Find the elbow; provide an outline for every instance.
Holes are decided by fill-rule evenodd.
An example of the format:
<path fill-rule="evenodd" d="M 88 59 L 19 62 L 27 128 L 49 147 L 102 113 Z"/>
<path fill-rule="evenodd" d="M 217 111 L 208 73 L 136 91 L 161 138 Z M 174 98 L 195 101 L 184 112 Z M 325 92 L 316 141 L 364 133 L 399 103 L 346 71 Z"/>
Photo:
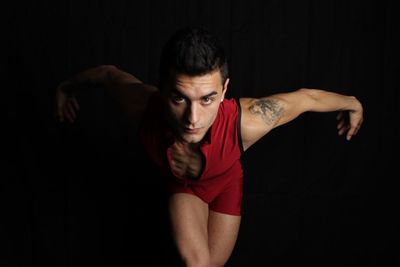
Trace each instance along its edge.
<path fill-rule="evenodd" d="M 317 89 L 304 88 L 300 88 L 299 90 L 298 88 L 298 92 L 302 94 L 307 97 L 311 98 L 312 99 L 318 99 L 318 97 L 323 90 Z"/>
<path fill-rule="evenodd" d="M 107 83 L 112 82 L 118 72 L 118 68 L 116 66 L 112 65 L 99 65 L 97 68 L 97 72 L 100 77 L 102 77 L 101 80 L 105 83 Z"/>
<path fill-rule="evenodd" d="M 105 73 L 116 70 L 118 68 L 114 65 L 106 65 L 102 64 L 104 65 L 100 65 L 96 67 L 98 71 L 105 72 Z"/>
<path fill-rule="evenodd" d="M 315 101 L 318 99 L 319 91 L 318 89 L 301 88 L 297 90 L 298 96 L 299 94 L 300 99 L 303 99 L 303 101 Z"/>
<path fill-rule="evenodd" d="M 325 95 L 326 97 L 326 91 L 319 89 L 302 88 L 298 90 L 299 92 L 304 98 L 305 99 L 311 102 L 317 102 L 321 100 Z"/>
<path fill-rule="evenodd" d="M 323 97 L 323 90 L 317 89 L 302 88 L 298 90 L 298 95 L 297 99 L 302 99 L 298 102 L 301 107 L 302 112 L 316 111 L 317 108 Z"/>

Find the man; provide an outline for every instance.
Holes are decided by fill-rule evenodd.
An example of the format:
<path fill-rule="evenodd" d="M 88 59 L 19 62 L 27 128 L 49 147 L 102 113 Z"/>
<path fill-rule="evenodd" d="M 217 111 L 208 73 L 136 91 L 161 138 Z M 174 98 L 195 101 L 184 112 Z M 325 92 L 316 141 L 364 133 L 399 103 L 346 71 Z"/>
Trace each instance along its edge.
<path fill-rule="evenodd" d="M 183 262 L 185 266 L 223 266 L 229 258 L 236 242 L 241 218 L 241 213 L 243 173 L 240 158 L 242 153 L 273 129 L 291 121 L 304 112 L 325 112 L 338 111 L 338 135 L 344 135 L 349 140 L 358 132 L 363 120 L 363 109 L 361 103 L 354 97 L 316 89 L 304 89 L 258 98 L 225 99 L 229 83 L 227 62 L 223 50 L 218 44 L 213 36 L 200 29 L 189 28 L 178 31 L 164 46 L 160 62 L 159 89 L 153 86 L 141 83 L 137 78 L 113 66 L 100 66 L 87 70 L 60 84 L 56 93 L 57 115 L 60 120 L 74 121 L 79 107 L 76 97 L 77 92 L 93 84 L 106 88 L 119 102 L 133 121 L 141 124 L 139 129 L 141 140 L 152 160 L 157 163 L 168 182 L 169 198 L 169 212 L 173 236 Z"/>

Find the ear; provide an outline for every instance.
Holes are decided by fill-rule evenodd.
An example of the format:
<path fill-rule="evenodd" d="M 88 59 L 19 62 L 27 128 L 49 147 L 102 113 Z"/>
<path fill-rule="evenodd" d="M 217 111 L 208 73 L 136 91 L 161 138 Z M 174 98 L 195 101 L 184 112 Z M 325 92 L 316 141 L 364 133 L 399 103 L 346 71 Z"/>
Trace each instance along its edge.
<path fill-rule="evenodd" d="M 225 96 L 225 94 L 228 88 L 228 85 L 230 80 L 228 77 L 224 83 L 222 93 L 221 103 L 222 102 Z"/>

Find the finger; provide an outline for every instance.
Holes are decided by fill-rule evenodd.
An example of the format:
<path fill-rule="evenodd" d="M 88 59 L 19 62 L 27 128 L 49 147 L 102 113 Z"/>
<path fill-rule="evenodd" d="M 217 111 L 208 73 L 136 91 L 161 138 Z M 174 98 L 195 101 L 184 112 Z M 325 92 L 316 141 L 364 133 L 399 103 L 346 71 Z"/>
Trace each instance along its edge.
<path fill-rule="evenodd" d="M 338 113 L 336 117 L 337 120 L 341 120 L 343 117 L 344 112 L 342 111 L 338 112 Z"/>
<path fill-rule="evenodd" d="M 64 116 L 68 122 L 73 123 L 73 119 L 70 115 L 70 114 L 65 113 Z"/>
<path fill-rule="evenodd" d="M 342 135 L 349 127 L 349 126 L 345 120 L 343 119 L 339 121 L 337 127 L 339 134 L 340 135 Z"/>
<path fill-rule="evenodd" d="M 172 156 L 175 157 L 182 157 L 184 154 L 182 150 L 182 149 L 176 147 L 172 147 Z"/>
<path fill-rule="evenodd" d="M 356 132 L 357 134 L 360 129 L 362 125 L 364 120 L 362 119 L 364 118 L 361 118 L 357 126 Z"/>
<path fill-rule="evenodd" d="M 73 123 L 74 120 L 72 115 L 71 115 L 69 110 L 66 106 L 63 110 L 64 117 L 71 123 Z"/>
<path fill-rule="evenodd" d="M 360 122 L 356 127 L 354 133 L 354 135 L 358 134 L 359 131 L 361 127 L 362 122 Z"/>
<path fill-rule="evenodd" d="M 356 128 L 355 127 L 351 127 L 347 133 L 346 138 L 348 141 L 350 140 L 355 133 Z"/>
<path fill-rule="evenodd" d="M 182 157 L 176 156 L 173 155 L 172 158 L 172 160 L 178 164 L 180 164 L 184 163 L 184 159 L 183 161 Z"/>
<path fill-rule="evenodd" d="M 59 121 L 59 122 L 63 122 L 64 120 L 64 118 L 62 110 L 63 109 L 57 108 L 56 115 Z"/>
<path fill-rule="evenodd" d="M 338 135 L 341 135 L 339 136 L 343 135 L 343 134 L 347 129 L 347 127 L 341 127 L 338 131 Z"/>
<path fill-rule="evenodd" d="M 57 99 L 55 105 L 55 110 L 56 116 L 61 123 L 64 119 L 63 113 L 62 110 L 62 106 L 59 100 L 60 99 Z"/>
<path fill-rule="evenodd" d="M 180 175 L 184 174 L 184 169 L 182 165 L 174 161 L 171 162 L 171 167 L 173 171 Z"/>
<path fill-rule="evenodd" d="M 172 148 L 172 159 L 178 162 L 183 163 L 186 159 L 185 155 L 178 149 L 174 148 L 173 150 Z"/>
<path fill-rule="evenodd" d="M 72 103 L 76 110 L 79 110 L 80 108 L 80 107 L 77 100 L 75 96 L 74 95 L 71 99 Z"/>
<path fill-rule="evenodd" d="M 184 151 L 183 147 L 180 143 L 176 142 L 172 145 L 172 148 L 173 156 L 176 155 L 174 156 L 180 155 L 184 155 Z"/>
<path fill-rule="evenodd" d="M 353 135 L 357 135 L 359 130 L 359 127 L 355 128 Z"/>
<path fill-rule="evenodd" d="M 340 129 L 344 127 L 346 122 L 344 120 L 340 120 L 337 125 L 337 129 Z"/>
<path fill-rule="evenodd" d="M 67 107 L 70 113 L 74 120 L 76 117 L 76 113 L 74 109 L 73 104 L 70 102 L 68 102 Z"/>
<path fill-rule="evenodd" d="M 66 99 L 64 95 L 62 94 L 60 95 L 58 95 L 56 99 L 56 109 L 58 117 L 61 123 L 62 122 L 65 120 L 65 115 L 64 110 L 66 102 Z"/>

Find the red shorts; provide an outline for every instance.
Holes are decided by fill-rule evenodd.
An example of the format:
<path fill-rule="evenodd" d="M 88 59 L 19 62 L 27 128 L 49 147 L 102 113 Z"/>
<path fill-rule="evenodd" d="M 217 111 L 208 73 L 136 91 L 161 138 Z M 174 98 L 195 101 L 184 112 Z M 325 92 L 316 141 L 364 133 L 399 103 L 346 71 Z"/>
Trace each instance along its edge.
<path fill-rule="evenodd" d="M 171 180 L 169 188 L 171 194 L 178 193 L 187 193 L 195 195 L 201 199 L 209 205 L 210 210 L 226 214 L 240 216 L 241 214 L 241 210 L 243 194 L 243 173 L 240 160 L 238 160 L 228 171 L 215 177 L 208 178 L 195 181 L 186 179 L 181 181 L 175 179 Z"/>

